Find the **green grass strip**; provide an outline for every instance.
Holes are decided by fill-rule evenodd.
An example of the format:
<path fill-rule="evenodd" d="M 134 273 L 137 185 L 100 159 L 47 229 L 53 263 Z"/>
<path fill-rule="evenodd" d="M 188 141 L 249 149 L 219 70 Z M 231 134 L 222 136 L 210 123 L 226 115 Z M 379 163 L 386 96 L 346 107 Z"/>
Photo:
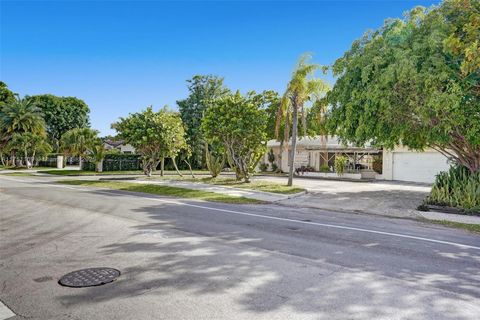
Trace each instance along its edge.
<path fill-rule="evenodd" d="M 217 202 L 239 204 L 257 204 L 266 203 L 263 201 L 242 197 L 232 196 L 211 192 L 176 187 L 148 184 L 143 184 L 114 181 L 97 181 L 75 180 L 65 180 L 57 182 L 62 184 L 82 186 L 88 186 L 106 188 L 125 191 L 136 192 L 158 195 L 201 200 Z"/>

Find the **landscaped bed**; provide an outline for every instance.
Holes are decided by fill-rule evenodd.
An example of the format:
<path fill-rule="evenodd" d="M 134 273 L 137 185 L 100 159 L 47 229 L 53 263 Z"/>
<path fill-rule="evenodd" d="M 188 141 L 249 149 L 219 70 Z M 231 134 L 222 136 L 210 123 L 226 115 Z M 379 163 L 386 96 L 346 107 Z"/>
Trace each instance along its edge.
<path fill-rule="evenodd" d="M 71 180 L 58 181 L 58 183 L 70 185 L 97 187 L 126 191 L 135 192 L 183 198 L 226 203 L 243 204 L 260 204 L 265 202 L 259 200 L 236 196 L 232 196 L 211 192 L 175 187 L 156 185 L 114 181 L 116 182 L 108 181 Z"/>

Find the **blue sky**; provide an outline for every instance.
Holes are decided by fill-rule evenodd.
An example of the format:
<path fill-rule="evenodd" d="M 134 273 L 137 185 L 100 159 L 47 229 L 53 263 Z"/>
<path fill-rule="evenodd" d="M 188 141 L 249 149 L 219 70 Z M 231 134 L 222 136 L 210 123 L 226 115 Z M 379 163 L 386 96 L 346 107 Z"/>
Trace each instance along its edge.
<path fill-rule="evenodd" d="M 187 96 L 186 80 L 197 74 L 214 74 L 223 76 L 228 87 L 242 91 L 271 89 L 283 92 L 297 58 L 304 52 L 313 52 L 315 62 L 325 65 L 333 63 L 358 38 L 368 29 L 378 28 L 387 17 L 401 17 L 404 11 L 417 5 L 429 6 L 440 1 L 311 1 L 307 2 L 271 1 L 210 1 L 147 1 L 8 1 L 0 0 L 0 55 L 0 79 L 21 95 L 49 93 L 61 96 L 75 96 L 82 99 L 90 106 L 92 127 L 99 130 L 103 135 L 115 133 L 109 127 L 117 118 L 140 110 L 151 104 L 157 109 L 166 104 L 175 109 L 175 101 Z M 327 82 L 333 83 L 334 79 L 326 77 Z"/>

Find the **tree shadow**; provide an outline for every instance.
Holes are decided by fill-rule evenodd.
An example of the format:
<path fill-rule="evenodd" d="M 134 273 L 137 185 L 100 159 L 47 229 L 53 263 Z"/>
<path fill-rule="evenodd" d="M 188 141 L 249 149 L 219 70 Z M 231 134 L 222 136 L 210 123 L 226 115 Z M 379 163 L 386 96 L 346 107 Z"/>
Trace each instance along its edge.
<path fill-rule="evenodd" d="M 219 214 L 215 219 L 200 212 L 186 212 L 178 203 L 146 206 L 133 210 L 139 214 L 147 214 L 151 221 L 134 225 L 127 241 L 108 244 L 99 248 L 99 254 L 117 259 L 134 256 L 139 260 L 122 270 L 122 276 L 115 283 L 96 288 L 88 288 L 70 292 L 58 298 L 67 306 L 97 303 L 143 295 L 152 295 L 160 299 L 172 294 L 173 290 L 200 297 L 231 297 L 241 310 L 260 315 L 275 311 L 315 318 L 371 319 L 401 317 L 416 319 L 426 318 L 469 319 L 479 310 L 471 307 L 480 297 L 480 255 L 473 249 L 442 246 L 424 242 L 416 247 L 394 246 L 396 239 L 384 244 L 372 235 L 359 238 L 354 232 L 322 229 L 310 226 L 297 226 L 287 222 L 275 224 L 271 222 Z M 119 196 L 116 192 L 104 191 L 102 195 Z M 411 241 L 398 238 L 398 243 Z M 388 267 L 379 267 L 384 262 Z"/>

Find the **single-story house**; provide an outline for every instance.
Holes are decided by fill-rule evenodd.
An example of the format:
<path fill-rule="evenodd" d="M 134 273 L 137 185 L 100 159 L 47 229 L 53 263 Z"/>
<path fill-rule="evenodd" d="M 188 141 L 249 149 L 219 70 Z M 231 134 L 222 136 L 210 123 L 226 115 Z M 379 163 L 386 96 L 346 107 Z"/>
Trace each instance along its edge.
<path fill-rule="evenodd" d="M 315 137 L 302 137 L 297 142 L 295 161 L 295 169 L 303 167 L 316 172 L 306 174 L 316 176 L 336 175 L 332 173 L 320 173 L 334 170 L 335 157 L 340 155 L 348 157 L 347 172 L 346 177 L 364 179 L 397 180 L 415 182 L 432 183 L 439 172 L 448 169 L 449 165 L 445 156 L 433 150 L 427 150 L 423 152 L 413 151 L 403 147 L 399 147 L 392 150 L 383 150 L 372 146 L 358 147 L 351 144 L 342 144 L 336 136 L 317 136 Z M 267 142 L 268 151 L 273 150 L 276 166 L 283 171 L 288 171 L 288 151 L 284 144 L 284 150 L 280 153 L 280 142 L 273 140 Z M 262 162 L 268 164 L 268 152 L 263 158 Z"/>
<path fill-rule="evenodd" d="M 120 151 L 121 153 L 126 154 L 133 154 L 135 153 L 135 149 L 132 145 L 128 144 L 125 144 L 123 140 L 115 140 L 105 139 L 104 142 L 105 149 L 108 150 L 116 149 Z"/>

